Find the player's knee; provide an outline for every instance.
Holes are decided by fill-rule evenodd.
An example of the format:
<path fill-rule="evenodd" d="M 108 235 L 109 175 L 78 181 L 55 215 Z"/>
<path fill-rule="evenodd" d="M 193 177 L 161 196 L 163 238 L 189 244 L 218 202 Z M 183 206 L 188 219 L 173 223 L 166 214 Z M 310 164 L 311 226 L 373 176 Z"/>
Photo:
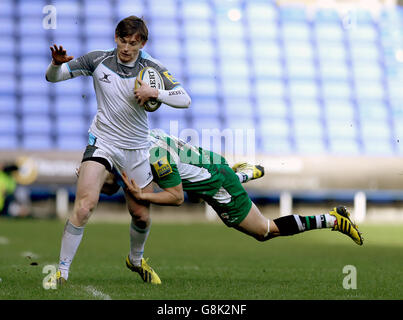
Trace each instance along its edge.
<path fill-rule="evenodd" d="M 135 207 L 129 207 L 129 212 L 132 217 L 134 221 L 141 223 L 144 222 L 148 222 L 149 218 L 149 208 L 145 206 L 137 206 Z"/>
<path fill-rule="evenodd" d="M 97 203 L 98 202 L 92 199 L 83 199 L 79 201 L 78 202 L 75 212 L 74 212 L 76 220 L 82 225 L 86 224 L 91 214 L 95 208 Z"/>

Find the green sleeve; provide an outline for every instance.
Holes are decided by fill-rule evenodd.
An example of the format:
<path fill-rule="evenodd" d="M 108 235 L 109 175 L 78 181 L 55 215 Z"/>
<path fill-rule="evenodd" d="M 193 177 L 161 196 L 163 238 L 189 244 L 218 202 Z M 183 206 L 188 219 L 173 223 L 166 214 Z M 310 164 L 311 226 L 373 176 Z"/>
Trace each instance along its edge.
<path fill-rule="evenodd" d="M 150 158 L 152 173 L 153 173 L 154 181 L 162 188 L 168 188 L 178 186 L 181 182 L 181 178 L 176 164 L 171 154 L 164 149 L 163 152 L 154 152 L 152 157 Z"/>

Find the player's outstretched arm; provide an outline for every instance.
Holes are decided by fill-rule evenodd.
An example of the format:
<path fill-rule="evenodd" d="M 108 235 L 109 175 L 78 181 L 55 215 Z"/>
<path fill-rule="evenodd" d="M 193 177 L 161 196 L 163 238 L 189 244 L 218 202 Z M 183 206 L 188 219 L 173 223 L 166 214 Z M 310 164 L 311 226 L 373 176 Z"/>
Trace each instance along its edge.
<path fill-rule="evenodd" d="M 164 188 L 162 192 L 152 193 L 144 193 L 141 188 L 137 185 L 133 179 L 130 179 L 130 182 L 125 172 L 122 172 L 122 178 L 130 194 L 137 200 L 143 201 L 147 201 L 154 204 L 163 205 L 178 206 L 182 204 L 184 200 L 183 188 L 181 182 L 178 186 L 168 188 Z"/>
<path fill-rule="evenodd" d="M 70 61 L 75 57 L 67 55 L 67 51 L 60 44 L 59 48 L 55 43 L 54 45 L 50 47 L 52 57 L 52 61 L 48 67 L 46 73 L 46 80 L 52 82 L 56 82 L 69 79 L 71 78 L 70 73 L 68 69 L 64 64 Z"/>

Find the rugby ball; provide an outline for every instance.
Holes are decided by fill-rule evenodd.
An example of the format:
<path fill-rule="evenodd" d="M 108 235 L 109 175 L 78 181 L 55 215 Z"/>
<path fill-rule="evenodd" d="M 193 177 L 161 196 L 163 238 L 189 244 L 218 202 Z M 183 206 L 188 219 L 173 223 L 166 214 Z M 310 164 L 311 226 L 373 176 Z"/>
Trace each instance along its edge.
<path fill-rule="evenodd" d="M 160 90 L 164 90 L 164 83 L 162 78 L 160 74 L 155 68 L 151 67 L 144 67 L 139 73 L 136 78 L 135 83 L 135 89 L 139 88 L 140 84 L 138 80 L 140 79 L 147 83 L 150 87 L 155 88 Z M 153 99 L 148 100 L 144 105 L 144 109 L 149 112 L 153 112 L 155 111 L 161 106 L 161 102 L 160 102 L 153 98 Z"/>

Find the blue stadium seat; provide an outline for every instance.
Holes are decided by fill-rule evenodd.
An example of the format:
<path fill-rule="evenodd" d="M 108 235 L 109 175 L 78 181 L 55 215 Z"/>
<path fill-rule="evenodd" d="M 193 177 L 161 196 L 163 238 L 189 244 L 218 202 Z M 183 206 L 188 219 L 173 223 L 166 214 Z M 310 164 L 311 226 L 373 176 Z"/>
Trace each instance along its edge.
<path fill-rule="evenodd" d="M 179 39 L 172 39 L 158 38 L 160 39 L 156 39 L 150 44 L 149 44 L 152 49 L 151 51 L 151 55 L 160 58 L 161 58 L 162 61 L 164 57 L 181 57 L 182 52 L 181 43 Z"/>
<path fill-rule="evenodd" d="M 7 74 L 0 77 L 0 93 L 1 95 L 6 94 L 10 94 L 14 93 L 17 89 L 17 83 L 14 75 L 12 74 Z"/>
<path fill-rule="evenodd" d="M 350 121 L 350 123 L 354 120 L 354 116 L 355 110 L 353 103 L 350 100 L 346 99 L 329 99 L 324 101 L 324 107 L 325 117 L 328 119 Z"/>
<path fill-rule="evenodd" d="M 62 45 L 64 49 L 66 49 L 68 55 L 71 55 L 75 57 L 73 58 L 77 58 L 87 53 L 85 46 L 85 44 L 81 42 L 79 38 L 75 37 L 65 36 L 59 35 L 55 35 L 54 41 L 53 42 L 58 45 Z M 49 53 L 49 58 L 48 56 L 49 64 L 51 59 L 50 53 L 51 54 L 49 49 L 48 47 Z"/>
<path fill-rule="evenodd" d="M 17 103 L 15 95 L 14 96 L 13 92 L 8 93 L 10 94 L 2 94 L 0 97 L 0 113 L 1 115 L 5 114 L 9 114 L 9 115 L 15 112 Z"/>
<path fill-rule="evenodd" d="M 206 1 L 183 1 L 180 10 L 181 16 L 185 17 L 189 19 L 203 19 L 208 20 L 213 14 L 210 4 Z"/>
<path fill-rule="evenodd" d="M 260 58 L 276 59 L 280 59 L 282 56 L 282 50 L 278 41 L 271 40 L 263 41 L 256 40 L 252 40 L 251 42 L 251 46 L 249 49 L 249 53 L 247 54 L 251 54 L 254 60 Z"/>
<path fill-rule="evenodd" d="M 261 117 L 259 120 L 258 133 L 261 138 L 266 140 L 277 139 L 288 139 L 291 135 L 291 127 L 288 119 L 282 118 L 275 118 L 277 119 Z"/>
<path fill-rule="evenodd" d="M 339 13 L 335 9 L 329 8 L 325 8 L 327 9 L 320 9 L 316 10 L 314 17 L 314 19 L 315 23 L 320 24 L 327 24 L 325 25 L 333 24 L 335 25 L 340 24 L 341 20 Z"/>
<path fill-rule="evenodd" d="M 158 111 L 160 118 L 173 118 L 171 119 L 179 118 L 177 119 L 185 118 L 187 117 L 189 109 L 183 108 L 176 108 L 168 106 L 169 105 L 162 104 Z"/>
<path fill-rule="evenodd" d="M 24 95 L 22 98 L 20 107 L 20 111 L 25 115 L 26 114 L 40 114 L 44 116 L 48 116 L 49 114 L 50 109 L 51 111 L 49 97 L 46 95 Z"/>
<path fill-rule="evenodd" d="M 53 107 L 54 110 L 57 115 L 83 115 L 84 111 L 83 100 L 81 96 L 77 95 L 71 96 L 72 95 L 63 94 L 65 95 L 60 94 L 56 97 L 55 104 Z"/>
<path fill-rule="evenodd" d="M 304 22 L 297 23 L 293 22 L 288 22 L 284 24 L 283 23 L 281 30 L 282 34 L 282 38 L 285 43 L 291 43 L 297 41 L 306 42 L 304 43 L 309 43 L 310 39 L 310 28 L 308 24 Z"/>
<path fill-rule="evenodd" d="M 288 109 L 287 104 L 284 99 L 278 98 L 269 98 L 271 99 L 263 98 L 258 99 L 256 100 L 257 104 L 255 110 L 256 111 L 258 116 L 261 117 L 269 117 L 274 118 L 278 117 L 281 118 L 285 118 L 289 113 Z"/>
<path fill-rule="evenodd" d="M 15 6 L 16 12 L 17 15 L 21 17 L 38 17 L 42 18 L 43 14 L 42 11 L 44 7 L 48 4 L 47 1 L 40 0 L 37 0 L 33 1 L 18 1 Z"/>
<path fill-rule="evenodd" d="M 60 37 L 66 37 L 64 36 L 73 37 L 79 37 L 83 30 L 83 26 L 81 23 L 79 15 L 75 15 L 77 16 L 72 16 L 58 17 L 57 22 L 57 27 L 54 31 L 54 33 L 55 37 L 59 36 Z M 98 22 L 102 31 L 104 29 L 102 24 L 99 24 L 98 20 Z"/>
<path fill-rule="evenodd" d="M 243 38 L 245 34 L 245 28 L 243 23 L 239 21 L 237 22 L 233 22 L 226 19 L 227 20 L 218 20 L 216 25 L 217 39 L 233 40 L 237 39 L 241 41 Z"/>
<path fill-rule="evenodd" d="M 256 83 L 254 87 L 254 89 L 256 93 L 258 99 L 263 98 L 283 98 L 285 95 L 285 89 L 283 81 L 275 79 L 271 80 L 260 79 L 256 79 Z"/>
<path fill-rule="evenodd" d="M 385 94 L 383 86 L 381 82 L 380 81 L 360 80 L 356 80 L 355 84 L 356 98 L 359 99 L 374 99 L 379 100 L 384 98 Z"/>
<path fill-rule="evenodd" d="M 234 97 L 249 97 L 251 93 L 252 87 L 251 89 L 251 84 L 248 78 L 238 79 L 229 78 L 223 80 L 221 86 L 221 92 L 220 92 L 223 96 Z"/>
<path fill-rule="evenodd" d="M 0 16 L 0 24 L 2 27 L 0 30 L 0 34 L 1 36 L 6 35 L 10 35 L 14 34 L 15 31 L 14 26 L 14 21 L 11 15 L 9 16 Z"/>
<path fill-rule="evenodd" d="M 278 12 L 274 6 L 268 2 L 265 1 L 261 2 L 250 2 L 250 1 L 245 3 L 245 14 L 249 21 L 261 21 L 276 20 L 278 17 Z"/>
<path fill-rule="evenodd" d="M 329 81 L 336 80 L 346 82 L 348 82 L 349 78 L 349 73 L 350 71 L 347 65 L 344 61 L 340 61 L 337 60 L 333 61 L 321 61 L 319 69 L 319 74 L 323 82 L 324 81 Z"/>
<path fill-rule="evenodd" d="M 306 11 L 304 6 L 281 6 L 283 7 L 279 7 L 280 18 L 284 23 L 295 22 L 303 22 L 307 21 L 307 16 Z"/>
<path fill-rule="evenodd" d="M 96 37 L 103 38 L 107 38 L 111 37 L 113 41 L 114 37 L 114 33 L 116 25 L 113 22 L 112 18 L 104 18 L 102 19 L 102 23 L 99 22 L 99 18 L 98 17 L 94 17 L 92 18 L 88 18 L 86 19 L 83 27 L 84 31 L 84 35 L 85 34 L 87 38 Z"/>
<path fill-rule="evenodd" d="M 223 99 L 223 103 L 220 107 L 220 113 L 224 115 L 224 118 L 229 117 L 233 117 L 233 116 L 241 118 L 241 119 L 253 117 L 254 113 L 254 107 L 251 103 L 250 99 L 248 97 L 246 98 L 236 98 L 228 97 Z"/>
<path fill-rule="evenodd" d="M 49 62 L 50 62 L 51 58 L 51 52 L 49 48 L 54 43 L 50 43 L 48 39 L 46 37 L 39 35 L 23 35 L 18 43 L 17 47 L 20 52 L 25 52 L 26 48 L 30 48 L 30 56 L 36 56 L 47 57 Z"/>
<path fill-rule="evenodd" d="M 33 134 L 45 134 L 43 135 L 50 134 L 52 131 L 52 122 L 50 118 L 51 117 L 47 117 L 40 115 L 24 115 L 22 121 L 22 130 L 24 134 L 24 135 L 29 136 Z"/>
<path fill-rule="evenodd" d="M 224 127 L 233 130 L 237 130 L 242 133 L 246 136 L 247 129 L 248 130 L 255 130 L 256 127 L 255 122 L 252 116 L 247 116 L 243 115 L 242 117 L 239 117 L 235 115 L 227 115 L 225 119 L 225 122 Z"/>
<path fill-rule="evenodd" d="M 0 73 L 3 74 L 13 74 L 15 73 L 17 68 L 16 66 L 16 62 L 14 56 L 10 54 L 11 55 L 0 56 L 0 58 L 2 62 L 0 65 Z"/>
<path fill-rule="evenodd" d="M 78 116 L 74 115 L 73 116 L 67 115 L 57 115 L 56 117 L 55 126 L 55 130 L 56 134 L 60 136 L 64 136 L 74 134 L 79 134 L 84 135 L 84 134 L 88 129 L 88 127 L 82 116 Z"/>
<path fill-rule="evenodd" d="M 148 8 L 151 19 L 168 18 L 175 18 L 179 12 L 179 8 L 177 7 L 176 2 L 175 0 L 149 0 L 148 3 Z"/>
<path fill-rule="evenodd" d="M 0 133 L 3 134 L 16 134 L 18 131 L 18 124 L 16 118 L 11 114 L 2 114 L 0 118 Z"/>
<path fill-rule="evenodd" d="M 277 38 L 279 33 L 279 29 L 277 24 L 275 21 L 263 20 L 249 20 L 249 27 L 248 34 L 251 39 L 258 42 L 263 40 L 266 41 L 273 40 Z"/>
<path fill-rule="evenodd" d="M 217 71 L 215 62 L 212 58 L 208 58 L 196 57 L 188 56 L 188 59 L 186 59 L 186 66 L 184 66 L 184 72 L 186 72 L 189 77 L 193 77 L 197 78 L 199 77 L 203 77 L 203 76 L 212 78 L 217 75 Z"/>
<path fill-rule="evenodd" d="M 215 98 L 198 98 L 196 99 L 192 99 L 192 101 L 190 109 L 188 110 L 193 116 L 196 120 L 199 117 L 207 116 L 216 117 L 218 118 L 218 116 L 221 112 L 221 105 L 219 105 L 217 99 Z"/>
<path fill-rule="evenodd" d="M 318 100 L 314 99 L 295 99 L 291 101 L 291 109 L 290 107 L 291 115 L 296 119 L 319 119 L 321 115 L 321 106 Z"/>
<path fill-rule="evenodd" d="M 317 43 L 317 47 L 319 59 L 322 62 L 326 64 L 328 63 L 332 63 L 334 61 L 338 61 L 341 63 L 345 63 L 347 58 L 347 53 L 346 48 L 342 42 L 339 43 L 337 42 L 322 41 Z"/>
<path fill-rule="evenodd" d="M 373 139 L 367 139 L 363 141 L 363 145 L 364 153 L 370 155 L 375 155 L 379 156 L 384 155 L 390 155 L 394 154 L 394 149 L 393 147 L 390 139 L 377 139 L 371 138 Z"/>
<path fill-rule="evenodd" d="M 244 42 L 242 41 L 237 41 L 229 40 L 226 38 L 222 38 L 218 40 L 217 53 L 219 57 L 223 60 L 225 60 L 228 58 L 233 58 L 246 59 L 246 58 L 248 54 L 248 50 L 245 46 Z"/>
<path fill-rule="evenodd" d="M 177 130 L 179 134 L 182 130 L 189 128 L 189 125 L 186 118 L 182 115 L 183 116 L 173 116 L 169 117 L 161 116 L 159 119 L 159 128 L 165 131 L 165 132 L 177 135 L 175 131 Z"/>
<path fill-rule="evenodd" d="M 322 84 L 323 95 L 325 99 L 342 99 L 347 100 L 351 98 L 351 88 L 349 84 L 345 82 L 341 81 L 327 81 Z"/>
<path fill-rule="evenodd" d="M 18 148 L 18 141 L 16 135 L 8 134 L 0 134 L 0 150 L 12 150 Z"/>
<path fill-rule="evenodd" d="M 314 32 L 315 38 L 317 43 L 320 43 L 322 41 L 331 42 L 342 43 L 343 41 L 344 36 L 342 26 L 339 24 L 315 24 L 314 27 Z"/>
<path fill-rule="evenodd" d="M 26 150 L 48 150 L 53 148 L 53 143 L 50 136 L 46 134 L 31 134 L 29 135 L 24 135 L 21 147 Z"/>
<path fill-rule="evenodd" d="M 316 99 L 318 96 L 318 88 L 315 82 L 316 81 L 308 80 L 303 80 L 305 81 L 291 79 L 289 82 L 289 90 L 290 98 L 294 99 L 303 98 L 312 99 Z"/>
<path fill-rule="evenodd" d="M 297 138 L 295 142 L 296 146 L 296 151 L 301 154 L 323 154 L 327 152 L 326 146 L 322 138 L 318 137 L 319 138 L 309 138 L 311 139 L 303 138 Z"/>
<path fill-rule="evenodd" d="M 86 53 L 91 51 L 100 50 L 108 50 L 113 49 L 116 47 L 116 43 L 114 41 L 113 30 L 109 37 L 108 36 L 96 37 L 92 37 L 88 38 L 85 42 L 84 51 Z"/>
<path fill-rule="evenodd" d="M 189 91 L 190 96 L 193 97 L 193 96 L 214 97 L 217 95 L 217 84 L 214 78 L 206 78 L 202 77 L 204 78 L 190 78 L 187 87 L 187 91 Z"/>
<path fill-rule="evenodd" d="M 211 39 L 195 39 L 187 38 L 184 43 L 184 52 L 188 59 L 197 58 L 213 58 L 216 53 L 213 43 Z"/>
<path fill-rule="evenodd" d="M 264 154 L 273 154 L 277 155 L 288 154 L 292 154 L 294 153 L 294 149 L 290 141 L 290 139 L 286 138 L 275 138 L 277 139 L 271 138 L 273 139 L 262 139 L 261 142 L 261 149 Z"/>
<path fill-rule="evenodd" d="M 272 78 L 277 79 L 281 79 L 285 77 L 285 71 L 283 65 L 279 59 L 275 58 L 254 58 L 253 61 L 253 73 L 255 78 L 262 79 L 270 79 Z"/>
<path fill-rule="evenodd" d="M 56 148 L 60 150 L 75 150 L 79 151 L 84 150 L 87 144 L 87 138 L 85 135 L 81 134 L 74 134 L 72 135 L 62 136 L 58 136 L 56 142 Z"/>
<path fill-rule="evenodd" d="M 39 11 L 40 14 L 35 16 L 22 16 L 18 23 L 15 30 L 17 34 L 21 36 L 21 37 L 25 36 L 27 37 L 32 36 L 45 37 L 50 34 L 49 33 L 53 31 L 54 29 L 47 29 L 43 28 L 43 20 L 44 16 L 42 14 L 42 7 Z M 50 25 L 49 24 L 49 28 L 52 26 Z"/>
<path fill-rule="evenodd" d="M 193 128 L 199 132 L 202 133 L 203 128 L 204 129 L 216 129 L 221 130 L 222 125 L 220 120 L 216 117 L 215 116 L 203 117 L 202 118 L 201 116 L 196 119 L 194 119 L 193 124 Z"/>
<path fill-rule="evenodd" d="M 84 83 L 82 77 L 76 77 L 78 78 L 68 79 L 69 80 L 53 83 L 51 83 L 51 84 L 55 91 L 57 95 L 67 95 L 69 94 L 77 96 L 81 96 L 82 91 L 83 93 Z"/>
<path fill-rule="evenodd" d="M 51 61 L 51 56 L 49 53 L 49 56 L 23 56 L 20 62 L 20 66 L 23 71 L 24 75 L 33 75 L 38 76 L 41 80 L 45 80 L 45 75 L 47 68 Z"/>
<path fill-rule="evenodd" d="M 365 43 L 371 43 L 375 44 L 375 43 L 377 39 L 377 32 L 374 26 L 370 25 L 363 25 L 357 24 L 356 26 L 348 30 L 347 35 L 349 40 L 351 44 L 364 42 Z"/>
<path fill-rule="evenodd" d="M 290 60 L 298 58 L 299 59 L 313 59 L 314 57 L 314 52 L 313 48 L 311 44 L 304 41 L 292 41 L 294 42 L 290 42 L 284 43 L 285 56 L 287 60 Z"/>
<path fill-rule="evenodd" d="M 63 0 L 58 0 L 56 9 L 57 7 L 58 24 L 60 20 L 60 19 L 69 18 L 71 18 L 78 19 L 81 14 L 81 10 L 80 3 L 75 1 Z M 58 26 L 59 28 L 59 23 Z"/>
<path fill-rule="evenodd" d="M 16 42 L 13 36 L 9 35 L 2 35 L 0 38 L 0 54 L 3 55 L 9 55 L 9 57 L 14 51 L 16 46 Z"/>
<path fill-rule="evenodd" d="M 377 63 L 380 57 L 380 54 L 379 49 L 376 43 L 369 43 L 363 44 L 359 43 L 355 43 L 350 46 L 351 50 L 352 60 L 356 62 L 359 62 L 364 63 L 362 62 L 371 63 Z"/>
<path fill-rule="evenodd" d="M 145 10 L 144 5 L 142 0 L 119 0 L 116 5 L 117 5 L 117 9 L 118 19 L 119 21 L 131 15 L 135 15 L 136 16 L 141 17 L 145 14 Z"/>
<path fill-rule="evenodd" d="M 373 140 L 388 140 L 392 138 L 391 135 L 391 130 L 389 124 L 387 120 L 377 119 L 366 119 L 364 118 L 360 120 L 361 128 L 361 132 L 363 139 L 364 140 L 368 141 Z"/>
<path fill-rule="evenodd" d="M 148 26 L 149 34 L 149 39 L 162 38 L 168 39 L 173 38 L 178 38 L 178 37 L 181 33 L 181 29 L 177 20 L 175 19 L 160 19 L 156 20 L 152 20 L 149 24 Z"/>
<path fill-rule="evenodd" d="M 244 79 L 248 79 L 250 73 L 248 61 L 246 59 L 229 57 L 223 60 L 222 60 L 217 71 L 217 74 L 222 77 L 220 78 L 231 79 Z M 236 66 L 236 68 L 233 67 Z"/>
<path fill-rule="evenodd" d="M 212 38 L 213 34 L 213 28 L 212 24 L 208 21 L 200 20 L 202 21 L 191 19 L 184 19 L 183 22 L 183 32 L 185 39 L 206 39 L 210 40 Z"/>
<path fill-rule="evenodd" d="M 361 153 L 360 146 L 357 141 L 356 139 L 336 138 L 334 139 L 330 139 L 329 142 L 329 151 L 334 154 L 339 155 L 351 156 L 352 155 L 357 155 Z"/>
<path fill-rule="evenodd" d="M 384 121 L 388 118 L 389 114 L 389 110 L 387 105 L 381 100 L 380 101 L 368 100 L 362 100 L 364 101 L 359 101 L 358 106 L 359 115 L 361 119 L 374 119 L 374 120 L 378 119 Z"/>
<path fill-rule="evenodd" d="M 326 122 L 326 126 L 328 134 L 330 140 L 337 140 L 342 139 L 353 140 L 357 138 L 358 136 L 358 129 L 356 123 L 352 121 L 336 119 L 330 119 L 328 118 Z"/>
<path fill-rule="evenodd" d="M 107 19 L 111 17 L 113 11 L 112 2 L 108 0 L 99 0 L 95 2 L 90 0 L 83 0 L 84 8 L 84 13 L 86 17 L 92 17 L 100 19 Z"/>
<path fill-rule="evenodd" d="M 13 0 L 4 0 L 0 2 L 0 16 L 10 17 L 15 11 L 15 1 Z"/>
<path fill-rule="evenodd" d="M 307 59 L 291 59 L 287 61 L 286 65 L 287 77 L 290 79 L 303 80 L 307 80 L 305 79 L 311 80 L 315 79 L 316 75 L 316 68 L 313 62 L 313 60 Z"/>
<path fill-rule="evenodd" d="M 298 118 L 294 118 L 293 123 L 293 131 L 295 138 L 295 139 L 300 140 L 315 138 L 316 139 L 322 139 L 322 138 L 324 134 L 324 130 L 322 122 L 318 120 L 307 118 L 303 119 Z"/>

